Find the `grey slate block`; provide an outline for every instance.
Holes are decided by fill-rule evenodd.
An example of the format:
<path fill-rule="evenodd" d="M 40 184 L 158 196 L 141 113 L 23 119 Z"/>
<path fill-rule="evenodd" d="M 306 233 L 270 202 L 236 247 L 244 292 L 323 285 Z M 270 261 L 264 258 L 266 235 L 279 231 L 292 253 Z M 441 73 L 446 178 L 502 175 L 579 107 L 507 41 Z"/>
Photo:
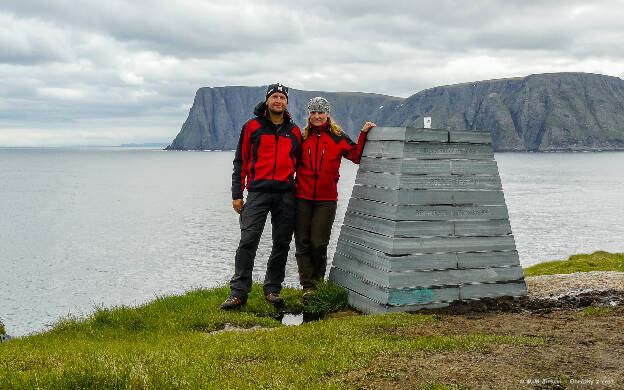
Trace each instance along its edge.
<path fill-rule="evenodd" d="M 401 189 L 395 190 L 387 188 L 356 184 L 353 188 L 351 196 L 359 199 L 377 201 L 397 205 L 469 205 L 482 206 L 505 205 L 505 200 L 502 190 L 453 190 L 449 189 L 437 190 L 430 189 L 426 190 L 421 190 Z"/>
<path fill-rule="evenodd" d="M 493 152 L 491 146 L 487 145 L 460 143 L 447 144 L 441 143 L 440 144 L 419 142 L 409 142 L 405 144 L 404 157 L 408 158 L 431 159 L 440 159 L 444 158 L 457 159 L 493 159 Z"/>
<path fill-rule="evenodd" d="M 489 267 L 512 266 L 517 266 L 520 264 L 517 251 L 515 249 L 508 251 L 476 252 L 457 253 L 458 268 L 472 268 Z"/>
<path fill-rule="evenodd" d="M 392 271 L 392 257 L 387 255 L 384 253 L 364 246 L 339 239 L 336 248 L 332 262 L 332 266 L 333 268 L 336 256 L 341 255 L 348 259 L 344 261 L 358 261 L 363 262 L 375 268 L 388 272 Z M 455 265 L 457 262 L 455 258 Z M 408 267 L 412 265 L 409 263 Z"/>
<path fill-rule="evenodd" d="M 499 177 L 498 167 L 496 161 L 492 159 L 487 159 L 485 160 L 450 160 L 451 167 L 450 168 L 450 173 L 456 175 L 478 174 L 479 175 L 493 175 Z"/>
<path fill-rule="evenodd" d="M 366 157 L 381 158 L 404 158 L 405 143 L 401 141 L 381 141 L 367 140 L 363 150 L 362 156 Z"/>
<path fill-rule="evenodd" d="M 468 143 L 483 144 L 487 144 L 491 145 L 492 141 L 490 133 L 486 131 L 465 131 L 449 130 L 449 142 L 454 143 Z"/>
<path fill-rule="evenodd" d="M 369 314 L 381 314 L 395 312 L 411 312 L 426 308 L 440 308 L 448 305 L 447 302 L 440 303 L 420 304 L 396 306 L 384 305 L 374 301 L 352 290 L 347 290 L 348 294 L 348 303 L 354 307 L 356 307 L 363 312 Z"/>
<path fill-rule="evenodd" d="M 372 266 L 364 262 L 353 259 L 340 252 L 336 252 L 333 257 L 332 266 L 349 272 L 363 280 L 380 287 L 391 288 L 389 278 L 391 273 Z"/>
<path fill-rule="evenodd" d="M 416 254 L 396 256 L 388 255 L 382 252 L 366 246 L 351 242 L 339 239 L 335 252 L 342 254 L 350 259 L 363 262 L 373 267 L 388 271 L 397 272 L 407 271 L 458 268 L 457 253 Z"/>
<path fill-rule="evenodd" d="M 391 237 L 353 228 L 349 226 L 343 225 L 341 229 L 340 237 L 345 240 L 367 246 L 390 255 L 400 255 L 418 253 L 428 253 L 468 251 L 494 251 L 511 250 L 515 249 L 515 245 L 513 236 L 485 237 L 443 237 L 407 238 Z"/>
<path fill-rule="evenodd" d="M 367 135 L 367 141 L 386 140 L 404 141 L 406 133 L 407 127 L 396 127 L 378 126 L 371 129 Z"/>
<path fill-rule="evenodd" d="M 361 294 L 378 303 L 383 304 L 388 304 L 388 290 L 365 282 L 346 271 L 332 266 L 330 272 L 329 279 L 349 290 L 357 291 Z M 459 288 L 457 288 L 457 296 L 459 296 Z"/>
<path fill-rule="evenodd" d="M 349 202 L 348 209 L 350 211 L 393 220 L 420 220 L 441 221 L 446 220 L 459 221 L 501 219 L 508 219 L 507 207 L 503 206 L 411 206 L 401 205 L 397 206 L 385 203 L 359 199 L 355 198 L 351 198 Z"/>
<path fill-rule="evenodd" d="M 485 297 L 517 296 L 523 296 L 527 295 L 526 285 L 523 279 L 522 279 L 512 283 L 501 283 L 483 284 L 465 285 L 460 287 L 460 299 L 464 300 L 473 299 L 477 299 Z"/>
<path fill-rule="evenodd" d="M 458 294 L 459 288 L 453 287 L 435 289 L 433 288 L 424 287 L 420 288 L 393 289 L 388 292 L 388 305 L 394 306 L 417 305 L 428 305 L 445 302 L 448 303 L 458 299 Z"/>
<path fill-rule="evenodd" d="M 413 237 L 450 236 L 454 234 L 454 226 L 453 222 L 447 221 L 395 221 L 362 214 L 347 212 L 343 221 L 343 225 L 349 226 L 368 231 L 392 237 Z"/>
<path fill-rule="evenodd" d="M 473 268 L 415 271 L 411 270 L 396 272 L 390 272 L 376 268 L 358 259 L 354 259 L 339 252 L 334 257 L 332 266 L 348 271 L 363 280 L 378 286 L 391 289 L 396 288 L 447 287 L 460 286 L 466 284 L 502 282 L 523 278 L 523 271 L 520 266 L 506 267 Z"/>
<path fill-rule="evenodd" d="M 428 129 L 408 127 L 376 127 L 371 129 L 367 137 L 367 141 L 386 140 L 409 141 L 425 141 L 448 142 L 449 135 L 448 130 L 438 129 Z"/>
<path fill-rule="evenodd" d="M 419 175 L 424 174 L 443 175 L 447 174 L 462 175 L 473 174 L 498 176 L 498 170 L 496 161 L 492 159 L 478 160 L 459 159 L 455 160 L 450 159 L 434 160 L 436 159 L 422 160 L 414 158 L 409 159 L 391 158 L 362 157 L 359 169 L 365 171 L 377 172 L 410 174 Z"/>
<path fill-rule="evenodd" d="M 371 185 L 393 189 L 442 189 L 465 190 L 500 190 L 502 187 L 499 176 L 483 175 L 411 175 L 371 172 L 360 170 L 357 174 L 355 184 L 366 185 Z"/>
<path fill-rule="evenodd" d="M 378 303 L 395 306 L 421 304 L 419 305 L 446 302 L 450 302 L 459 299 L 459 287 L 431 288 L 418 288 L 390 289 L 374 285 L 361 279 L 354 275 L 337 267 L 332 267 L 330 274 L 330 279 L 340 285 L 352 291 L 357 291 L 362 295 Z"/>
<path fill-rule="evenodd" d="M 363 151 L 363 156 L 367 157 L 396 158 L 435 159 L 493 159 L 493 154 L 491 146 L 479 144 L 457 143 L 452 144 L 444 143 L 410 142 L 403 143 L 399 141 L 367 141 Z"/>
<path fill-rule="evenodd" d="M 343 222 L 343 226 L 349 226 L 378 233 L 387 236 L 394 236 L 396 229 L 396 221 L 349 212 L 346 212 Z M 452 234 L 452 227 L 451 225 L 450 233 Z"/>
<path fill-rule="evenodd" d="M 339 239 L 335 252 L 342 254 L 351 260 L 363 262 L 373 267 L 390 272 L 417 271 L 451 269 L 478 268 L 505 267 L 514 267 L 520 265 L 517 250 L 482 252 L 467 252 L 445 253 L 398 255 L 394 256 L 360 244 Z"/>
<path fill-rule="evenodd" d="M 467 205 L 471 204 L 480 206 L 497 205 L 506 207 L 503 191 L 502 190 L 478 190 L 474 191 L 466 190 L 456 190 L 452 192 L 453 205 Z"/>
<path fill-rule="evenodd" d="M 352 196 L 361 199 L 377 201 L 397 205 L 438 205 L 442 204 L 453 205 L 453 193 L 449 190 L 394 190 L 393 189 L 355 184 L 352 191 Z"/>
<path fill-rule="evenodd" d="M 386 158 L 362 157 L 359 169 L 366 171 L 394 173 L 415 174 L 452 174 L 451 167 L 453 160 L 428 160 L 408 159 Z"/>
<path fill-rule="evenodd" d="M 493 220 L 475 221 L 454 221 L 454 235 L 459 236 L 483 236 L 500 235 L 511 234 L 511 227 L 508 219 L 491 219 Z"/>

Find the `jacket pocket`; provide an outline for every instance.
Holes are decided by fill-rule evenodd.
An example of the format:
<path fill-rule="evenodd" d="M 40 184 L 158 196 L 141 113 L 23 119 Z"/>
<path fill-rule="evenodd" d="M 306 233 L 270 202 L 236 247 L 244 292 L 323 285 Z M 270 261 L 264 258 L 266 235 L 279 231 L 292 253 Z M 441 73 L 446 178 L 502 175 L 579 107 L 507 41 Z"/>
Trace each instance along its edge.
<path fill-rule="evenodd" d="M 318 171 L 320 172 L 322 169 L 323 160 L 325 153 L 326 149 L 326 145 L 324 145 L 323 148 L 321 157 Z"/>

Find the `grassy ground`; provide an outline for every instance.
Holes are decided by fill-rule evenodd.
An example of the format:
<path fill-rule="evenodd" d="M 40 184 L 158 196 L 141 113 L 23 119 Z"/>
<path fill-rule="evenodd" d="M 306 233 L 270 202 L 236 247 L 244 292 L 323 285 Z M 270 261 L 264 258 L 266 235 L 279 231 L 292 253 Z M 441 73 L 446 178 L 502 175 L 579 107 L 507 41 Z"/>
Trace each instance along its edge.
<path fill-rule="evenodd" d="M 486 315 L 458 316 L 395 314 L 368 316 L 347 315 L 287 328 L 275 319 L 275 309 L 263 299 L 261 286 L 255 285 L 244 308 L 229 312 L 222 311 L 218 306 L 228 295 L 227 287 L 192 291 L 182 296 L 163 297 L 141 307 L 98 308 L 88 319 L 64 319 L 47 332 L 0 343 L 0 389 L 74 389 L 81 388 L 133 389 L 307 388 L 406 388 L 435 389 L 494 388 L 525 388 L 525 379 L 558 377 L 573 378 L 574 372 L 589 376 L 598 372 L 609 380 L 621 380 L 609 369 L 624 357 L 624 341 L 619 331 L 624 324 L 624 311 L 619 309 L 591 308 L 554 315 Z M 591 270 L 622 270 L 623 254 L 597 253 L 573 256 L 564 265 L 530 272 L 549 273 L 576 272 L 589 265 Z M 318 297 L 309 301 L 311 311 L 321 314 L 342 309 L 345 304 L 343 291 L 329 283 L 319 286 Z M 303 309 L 301 291 L 287 288 L 282 292 L 288 311 L 297 312 Z M 558 356 L 579 355 L 562 366 Z M 242 328 L 248 331 L 221 331 L 225 326 Z M 552 364 L 536 364 L 546 356 Z M 572 371 L 563 373 L 562 368 L 570 366 Z"/>
<path fill-rule="evenodd" d="M 533 345 L 544 343 L 541 338 L 473 333 L 457 335 L 410 337 L 396 334 L 397 329 L 420 326 L 437 320 L 433 316 L 398 314 L 371 316 L 349 316 L 307 323 L 296 327 L 284 327 L 272 317 L 274 309 L 264 301 L 259 285 L 255 287 L 245 308 L 231 312 L 220 311 L 219 305 L 227 296 L 227 288 L 193 291 L 183 296 L 165 297 L 138 308 L 99 309 L 86 320 L 67 319 L 59 323 L 50 331 L 0 344 L 0 388 L 76 389 L 83 388 L 344 388 L 341 379 L 347 372 L 365 369 L 381 356 L 409 356 L 435 351 L 487 349 L 496 344 Z M 283 293 L 289 308 L 301 308 L 301 291 L 286 288 Z M 226 323 L 245 328 L 257 325 L 270 328 L 244 332 L 218 332 Z M 430 382 L 427 388 L 445 388 Z"/>
<path fill-rule="evenodd" d="M 526 277 L 543 275 L 558 274 L 567 274 L 577 272 L 600 271 L 615 271 L 624 272 L 624 253 L 610 253 L 602 251 L 598 251 L 591 254 L 580 254 L 570 256 L 568 260 L 541 263 L 523 270 Z"/>

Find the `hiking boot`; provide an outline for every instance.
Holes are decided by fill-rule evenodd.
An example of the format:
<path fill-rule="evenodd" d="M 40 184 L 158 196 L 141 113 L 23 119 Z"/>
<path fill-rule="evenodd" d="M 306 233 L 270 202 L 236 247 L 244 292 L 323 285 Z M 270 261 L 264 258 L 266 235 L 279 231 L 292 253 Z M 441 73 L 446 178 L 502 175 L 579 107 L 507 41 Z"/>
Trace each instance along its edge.
<path fill-rule="evenodd" d="M 280 306 L 282 305 L 284 301 L 282 297 L 278 296 L 280 295 L 275 293 L 270 293 L 265 296 L 265 297 L 268 302 L 276 306 Z"/>
<path fill-rule="evenodd" d="M 315 291 L 315 289 L 313 288 L 305 288 L 303 292 L 303 299 L 304 301 L 308 299 Z"/>
<path fill-rule="evenodd" d="M 221 304 L 221 309 L 227 310 L 231 310 L 239 307 L 245 304 L 247 300 L 239 297 L 229 297 L 228 299 Z"/>

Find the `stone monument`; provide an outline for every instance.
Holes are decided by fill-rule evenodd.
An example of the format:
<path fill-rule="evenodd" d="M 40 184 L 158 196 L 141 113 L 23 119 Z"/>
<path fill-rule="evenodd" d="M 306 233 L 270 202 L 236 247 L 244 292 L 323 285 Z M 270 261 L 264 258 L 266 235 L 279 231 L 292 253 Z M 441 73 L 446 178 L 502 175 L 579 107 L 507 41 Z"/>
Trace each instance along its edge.
<path fill-rule="evenodd" d="M 350 304 L 364 312 L 375 313 L 406 311 L 445 306 L 454 301 L 490 297 L 526 295 L 526 288 L 509 221 L 507 209 L 489 132 L 443 130 L 429 128 L 430 121 L 423 117 L 419 127 L 376 127 L 370 131 L 335 251 L 329 278 L 347 289 Z"/>

